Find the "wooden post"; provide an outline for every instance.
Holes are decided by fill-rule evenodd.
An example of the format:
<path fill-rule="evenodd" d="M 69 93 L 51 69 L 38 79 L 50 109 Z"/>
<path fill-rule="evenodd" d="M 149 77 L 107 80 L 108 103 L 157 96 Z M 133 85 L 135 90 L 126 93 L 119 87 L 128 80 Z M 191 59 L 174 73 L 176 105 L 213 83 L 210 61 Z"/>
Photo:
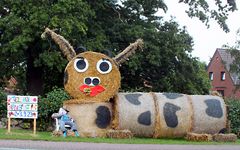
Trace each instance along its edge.
<path fill-rule="evenodd" d="M 36 118 L 34 118 L 33 133 L 35 136 L 36 133 Z"/>
<path fill-rule="evenodd" d="M 10 132 L 11 128 L 10 130 L 11 126 L 11 118 L 9 116 L 8 121 L 8 133 L 10 133 Z"/>

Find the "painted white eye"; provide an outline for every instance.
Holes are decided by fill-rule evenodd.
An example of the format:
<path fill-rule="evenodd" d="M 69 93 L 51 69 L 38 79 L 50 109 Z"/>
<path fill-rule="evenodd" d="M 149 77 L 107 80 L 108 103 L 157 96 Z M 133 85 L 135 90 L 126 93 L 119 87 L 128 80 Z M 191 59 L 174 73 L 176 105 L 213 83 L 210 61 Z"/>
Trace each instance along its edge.
<path fill-rule="evenodd" d="M 111 72 L 112 68 L 112 66 L 111 62 L 107 59 L 100 59 L 97 63 L 97 65 L 96 66 L 98 71 L 102 74 L 106 74 L 110 72 Z"/>
<path fill-rule="evenodd" d="M 88 69 L 89 65 L 87 59 L 86 59 L 82 57 L 79 57 L 75 59 L 74 62 L 74 67 L 77 72 L 84 72 Z"/>

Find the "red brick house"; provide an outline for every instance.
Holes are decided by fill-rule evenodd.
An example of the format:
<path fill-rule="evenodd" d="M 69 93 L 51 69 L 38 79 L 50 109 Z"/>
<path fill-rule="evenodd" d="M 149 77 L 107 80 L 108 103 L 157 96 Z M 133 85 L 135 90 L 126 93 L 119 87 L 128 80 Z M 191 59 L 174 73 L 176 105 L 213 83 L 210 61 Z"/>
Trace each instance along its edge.
<path fill-rule="evenodd" d="M 232 63 L 234 59 L 231 55 L 228 50 L 224 49 L 216 49 L 216 50 L 209 64 L 208 65 L 207 72 L 208 72 L 212 87 L 211 91 L 217 91 L 225 97 L 235 97 L 240 98 L 240 90 L 236 90 L 236 85 L 240 85 L 240 81 L 236 73 L 230 73 L 230 66 Z"/>

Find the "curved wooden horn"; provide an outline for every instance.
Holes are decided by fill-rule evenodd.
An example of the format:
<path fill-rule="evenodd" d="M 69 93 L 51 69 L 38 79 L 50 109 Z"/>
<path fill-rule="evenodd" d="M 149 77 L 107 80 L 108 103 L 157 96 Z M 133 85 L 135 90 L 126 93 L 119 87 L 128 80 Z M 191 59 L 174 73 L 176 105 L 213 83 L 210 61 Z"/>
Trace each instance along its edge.
<path fill-rule="evenodd" d="M 76 56 L 76 54 L 73 48 L 67 40 L 62 36 L 57 34 L 53 31 L 48 28 L 46 28 L 44 32 L 43 32 L 41 36 L 42 38 L 46 38 L 46 35 L 50 35 L 50 36 L 53 40 L 53 41 L 59 45 L 59 47 L 62 51 L 65 57 L 66 56 L 68 60 L 68 61 L 72 60 L 72 58 Z"/>
<path fill-rule="evenodd" d="M 123 63 L 128 60 L 128 56 L 129 57 L 135 53 L 135 52 L 138 48 L 142 50 L 143 46 L 143 41 L 142 39 L 138 39 L 133 43 L 132 43 L 124 50 L 113 58 L 117 63 L 119 65 Z"/>

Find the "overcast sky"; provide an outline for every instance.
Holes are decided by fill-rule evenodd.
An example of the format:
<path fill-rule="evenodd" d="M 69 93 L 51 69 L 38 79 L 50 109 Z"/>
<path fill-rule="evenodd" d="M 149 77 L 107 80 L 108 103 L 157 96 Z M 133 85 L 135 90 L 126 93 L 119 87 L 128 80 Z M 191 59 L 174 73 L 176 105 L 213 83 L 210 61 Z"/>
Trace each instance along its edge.
<path fill-rule="evenodd" d="M 223 45 L 226 44 L 233 46 L 237 38 L 236 33 L 237 31 L 240 27 L 240 11 L 238 11 L 230 15 L 228 19 L 227 23 L 230 29 L 230 33 L 225 33 L 216 22 L 212 21 L 210 23 L 210 28 L 207 28 L 202 22 L 195 18 L 189 18 L 185 12 L 187 6 L 183 4 L 178 4 L 178 0 L 164 0 L 168 7 L 168 10 L 165 19 L 167 18 L 167 20 L 171 18 L 170 16 L 174 16 L 176 21 L 182 26 L 186 26 L 189 33 L 193 38 L 194 42 L 194 50 L 192 54 L 195 57 L 199 57 L 199 60 L 208 64 L 210 59 L 213 55 L 217 47 L 218 48 L 222 48 Z M 239 0 L 236 0 L 237 4 L 239 3 Z M 161 15 L 163 15 L 162 12 Z M 239 5 L 238 8 L 240 7 Z"/>

